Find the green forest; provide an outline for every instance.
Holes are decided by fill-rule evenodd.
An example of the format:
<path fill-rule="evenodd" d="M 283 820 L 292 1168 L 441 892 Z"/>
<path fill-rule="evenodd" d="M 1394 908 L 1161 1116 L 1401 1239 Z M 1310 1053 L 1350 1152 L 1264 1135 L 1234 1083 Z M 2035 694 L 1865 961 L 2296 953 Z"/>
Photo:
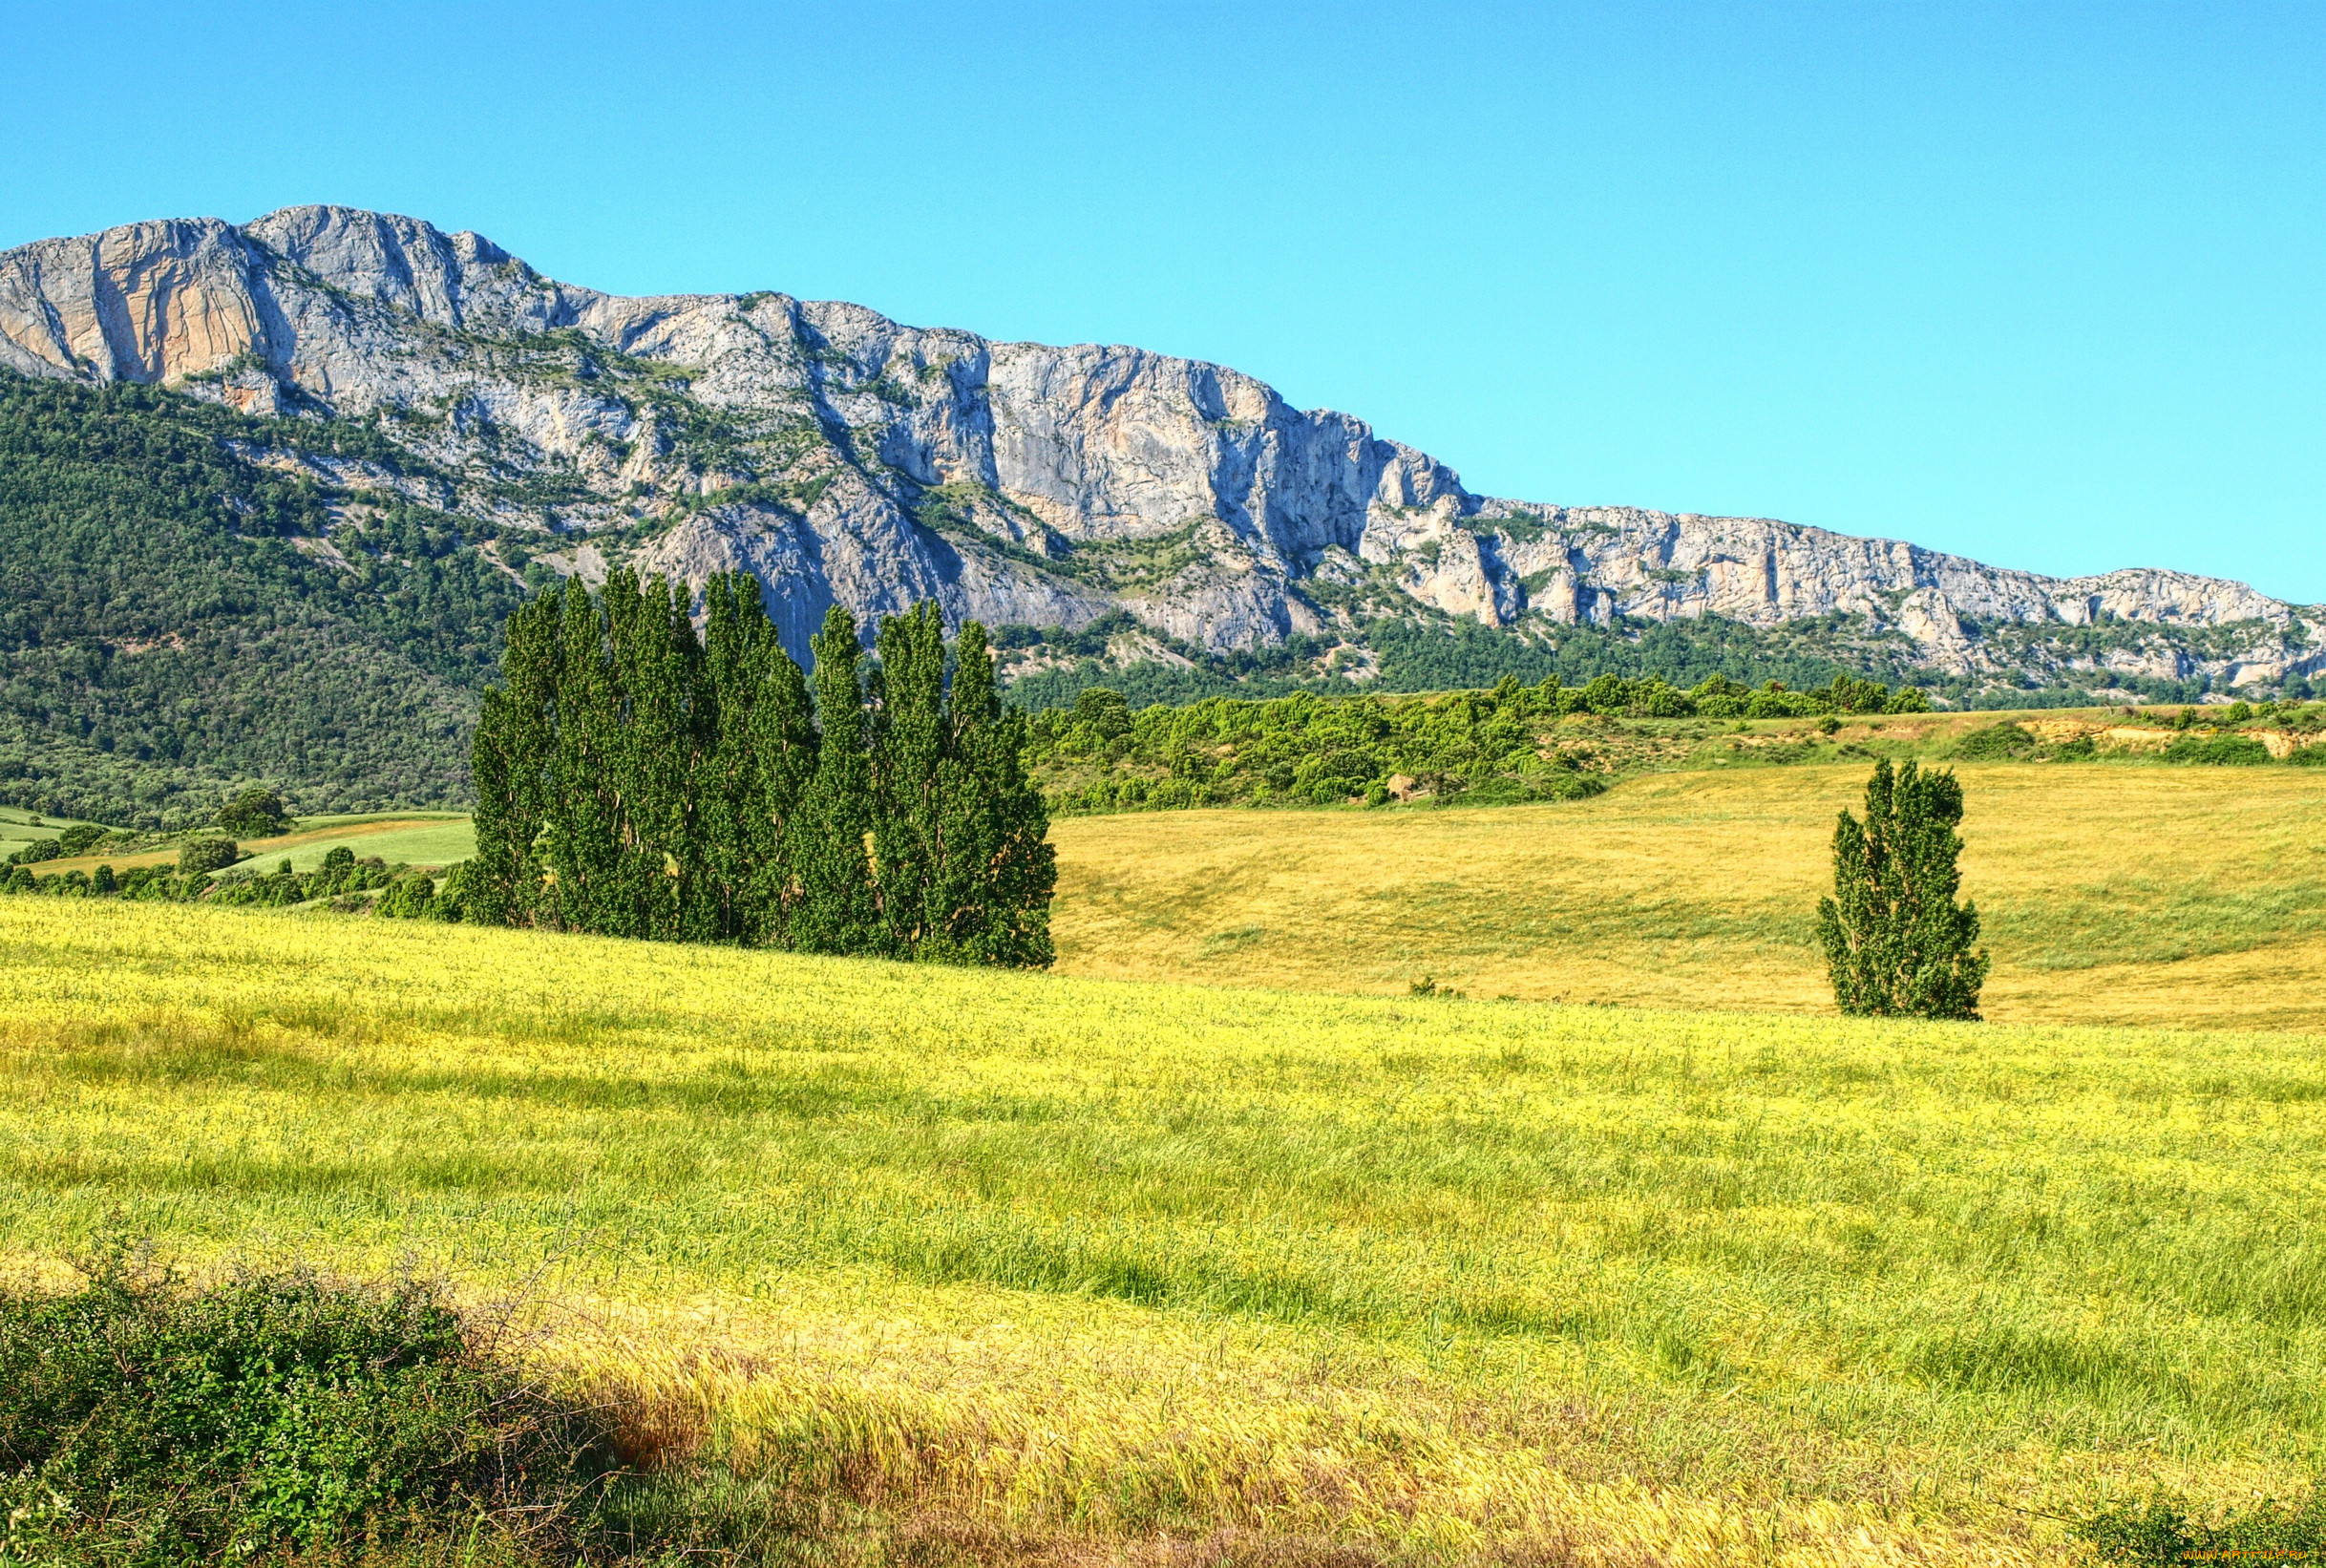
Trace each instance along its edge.
<path fill-rule="evenodd" d="M 1424 610 L 1405 618 L 1365 620 L 1349 636 L 1370 653 L 1374 667 L 1362 689 L 1405 693 L 1483 689 L 1509 677 L 1531 686 L 1550 677 L 1574 687 L 1604 674 L 1638 680 L 1655 676 L 1678 688 L 1691 688 L 1715 677 L 1754 689 L 1772 681 L 1795 689 L 1815 689 L 1846 676 L 1915 687 L 1957 709 L 2088 708 L 2102 699 L 2074 684 L 1997 688 L 1914 665 L 1897 640 L 1869 633 L 1858 617 L 1838 613 L 1762 628 L 1716 616 L 1669 622 L 1619 619 L 1612 625 L 1507 630 Z M 1097 686 L 1121 693 L 1133 709 L 1158 704 L 1187 705 L 1211 697 L 1265 699 L 1303 692 L 1331 696 L 1358 689 L 1335 666 L 1339 641 L 1295 634 L 1275 646 L 1215 653 L 1168 637 L 1117 611 L 1078 631 L 1019 625 L 995 628 L 995 645 L 1029 663 L 1007 686 L 1011 702 L 1032 709 L 1071 707 L 1082 689 Z M 2179 681 L 2118 672 L 2114 679 L 2151 703 L 2198 702 L 2210 689 L 2203 678 Z M 1112 639 L 1131 632 L 1164 646 L 1174 658 L 1123 662 L 1109 655 Z M 2068 628 L 2098 646 L 2111 627 Z M 2288 682 L 2290 695 L 2307 696 L 2308 682 Z"/>

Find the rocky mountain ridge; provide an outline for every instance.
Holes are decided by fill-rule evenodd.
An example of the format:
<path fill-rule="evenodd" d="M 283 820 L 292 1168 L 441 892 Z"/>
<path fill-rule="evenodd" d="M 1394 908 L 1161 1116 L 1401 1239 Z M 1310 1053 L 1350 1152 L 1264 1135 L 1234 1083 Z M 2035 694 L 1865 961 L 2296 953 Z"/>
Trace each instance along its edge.
<path fill-rule="evenodd" d="M 620 565 L 686 575 L 750 568 L 795 649 L 835 601 L 868 618 L 935 597 L 952 618 L 1077 630 L 1124 610 L 1155 635 L 1128 639 L 1126 657 L 1267 647 L 1296 637 L 1349 645 L 1360 676 L 1365 626 L 1384 618 L 1474 623 L 1522 640 L 1555 641 L 1564 627 L 1723 618 L 1762 628 L 1823 620 L 1890 662 L 1980 683 L 2122 689 L 2142 679 L 2263 687 L 2326 670 L 2325 619 L 2236 583 L 2145 568 L 2057 580 L 1920 548 L 1768 520 L 1539 504 L 1472 495 L 1448 467 L 1342 413 L 1294 410 L 1264 384 L 1229 369 L 1125 348 L 992 342 L 965 331 L 906 328 L 859 306 L 766 293 L 624 298 L 552 281 L 479 236 L 353 208 L 289 207 L 240 226 L 208 219 L 139 223 L 0 252 L 0 366 L 35 377 L 157 383 L 242 411 L 360 424 L 375 435 L 361 457 L 283 450 L 254 456 L 313 476 L 350 519 L 390 497 L 467 521 L 497 562 L 595 576 Z"/>

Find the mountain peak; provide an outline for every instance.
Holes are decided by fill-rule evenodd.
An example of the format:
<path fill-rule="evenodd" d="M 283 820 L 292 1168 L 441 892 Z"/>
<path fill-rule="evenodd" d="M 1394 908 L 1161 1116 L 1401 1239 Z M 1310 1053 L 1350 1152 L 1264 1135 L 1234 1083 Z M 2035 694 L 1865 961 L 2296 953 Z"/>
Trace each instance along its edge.
<path fill-rule="evenodd" d="M 397 307 L 436 325 L 459 328 L 467 322 L 467 301 L 479 294 L 497 299 L 513 276 L 528 285 L 539 284 L 538 274 L 488 240 L 471 231 L 446 233 L 422 220 L 341 206 L 310 205 L 278 209 L 245 225 L 242 232 L 288 261 L 349 293 Z"/>
<path fill-rule="evenodd" d="M 1565 626 L 1723 618 L 1765 628 L 1817 618 L 1848 632 L 1835 656 L 2008 682 L 2275 681 L 2326 667 L 2326 649 L 2294 608 L 2236 583 L 2133 568 L 2060 581 L 1918 548 L 1774 521 L 1495 499 L 1470 494 L 1450 468 L 1342 413 L 1294 410 L 1264 384 L 1229 369 L 1120 347 L 994 343 L 965 331 L 905 327 L 860 306 L 768 293 L 624 299 L 551 281 L 480 235 L 356 207 L 285 207 L 239 227 L 210 218 L 138 223 L 0 253 L 0 365 L 34 376 L 161 382 L 245 411 L 364 422 L 410 461 L 327 469 L 290 451 L 280 458 L 340 489 L 358 483 L 470 519 L 560 570 L 754 571 L 795 646 L 834 602 L 869 618 L 935 597 L 952 618 L 1076 628 L 1123 610 L 1163 638 L 1212 651 L 1280 645 L 1295 634 L 1362 646 L 1369 623 L 1468 620 L 1540 646 Z"/>

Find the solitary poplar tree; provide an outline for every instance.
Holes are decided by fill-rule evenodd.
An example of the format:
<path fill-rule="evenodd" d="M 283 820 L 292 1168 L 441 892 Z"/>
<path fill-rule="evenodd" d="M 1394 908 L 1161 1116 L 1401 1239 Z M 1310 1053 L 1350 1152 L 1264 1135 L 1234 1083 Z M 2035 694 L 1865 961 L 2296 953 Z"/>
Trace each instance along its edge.
<path fill-rule="evenodd" d="M 1978 995 L 1990 963 L 1985 951 L 1973 952 L 1980 925 L 1975 904 L 1956 904 L 1962 795 L 1952 773 L 1923 773 L 1911 761 L 1894 773 L 1887 760 L 1878 763 L 1866 790 L 1864 823 L 1842 811 L 1833 839 L 1834 896 L 1820 901 L 1816 924 L 1838 1003 L 1844 1014 L 1977 1020 Z"/>

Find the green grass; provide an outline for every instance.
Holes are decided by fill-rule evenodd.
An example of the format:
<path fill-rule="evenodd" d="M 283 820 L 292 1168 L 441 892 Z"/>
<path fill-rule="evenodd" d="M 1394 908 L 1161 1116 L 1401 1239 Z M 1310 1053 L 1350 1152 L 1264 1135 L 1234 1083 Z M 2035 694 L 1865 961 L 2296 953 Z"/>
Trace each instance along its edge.
<path fill-rule="evenodd" d="M 122 1223 L 199 1261 L 298 1255 L 362 1271 L 413 1259 L 486 1294 L 534 1280 L 555 1353 L 581 1374 L 652 1392 L 742 1473 L 845 1497 L 892 1520 L 938 1513 L 1059 1542 L 1243 1528 L 1440 1560 L 1572 1539 L 1616 1562 L 2064 1561 L 2048 1514 L 2074 1515 L 2166 1483 L 2208 1506 L 2298 1489 L 2326 1456 L 2326 1253 L 2313 1234 L 2326 1177 L 2320 1039 L 2292 1034 L 1891 1024 L 1104 983 L 276 914 L 22 900 L 0 901 L 0 1208 L 20 1267 L 36 1272 L 96 1226 Z"/>
<path fill-rule="evenodd" d="M 287 853 L 295 871 L 313 871 L 332 848 L 346 846 L 359 856 L 423 866 L 444 866 L 469 858 L 475 854 L 475 834 L 467 816 L 450 816 L 434 820 L 415 820 L 411 813 L 345 819 L 311 818 L 300 820 L 296 846 Z M 269 865 L 285 856 L 270 849 L 266 841 L 253 841 L 243 846 L 255 859 Z M 362 832 L 328 832 L 324 837 L 309 835 L 342 828 L 370 830 Z M 381 831 L 383 823 L 398 824 Z"/>
<path fill-rule="evenodd" d="M 32 843 L 55 838 L 64 829 L 80 824 L 75 818 L 47 816 L 19 808 L 0 806 L 0 859 Z M 43 823 L 38 828 L 31 825 L 35 816 Z"/>

